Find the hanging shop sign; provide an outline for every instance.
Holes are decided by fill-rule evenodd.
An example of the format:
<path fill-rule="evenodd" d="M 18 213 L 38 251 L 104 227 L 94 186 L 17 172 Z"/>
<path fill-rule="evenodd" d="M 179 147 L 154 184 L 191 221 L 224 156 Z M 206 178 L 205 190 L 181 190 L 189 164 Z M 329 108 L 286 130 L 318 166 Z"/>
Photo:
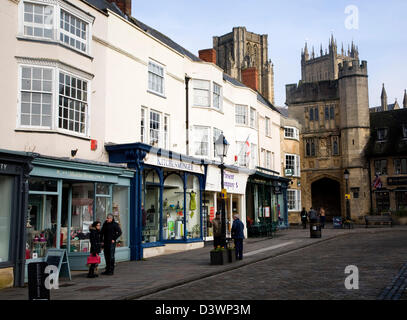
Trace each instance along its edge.
<path fill-rule="evenodd" d="M 228 193 L 237 194 L 245 194 L 246 190 L 246 186 L 248 175 L 240 172 L 231 172 L 224 170 L 224 187 Z M 210 191 L 221 192 L 221 172 L 219 168 L 212 166 L 208 166 L 208 170 L 205 190 Z"/>

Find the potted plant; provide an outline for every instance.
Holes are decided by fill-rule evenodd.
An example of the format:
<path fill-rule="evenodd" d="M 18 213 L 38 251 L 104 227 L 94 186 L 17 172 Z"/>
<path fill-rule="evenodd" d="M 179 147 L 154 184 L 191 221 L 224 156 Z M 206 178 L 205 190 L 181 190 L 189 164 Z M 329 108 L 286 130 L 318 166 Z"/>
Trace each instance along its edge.
<path fill-rule="evenodd" d="M 218 247 L 210 251 L 211 265 L 221 265 L 225 264 L 228 260 L 227 249 L 226 251 L 224 247 L 218 246 Z"/>

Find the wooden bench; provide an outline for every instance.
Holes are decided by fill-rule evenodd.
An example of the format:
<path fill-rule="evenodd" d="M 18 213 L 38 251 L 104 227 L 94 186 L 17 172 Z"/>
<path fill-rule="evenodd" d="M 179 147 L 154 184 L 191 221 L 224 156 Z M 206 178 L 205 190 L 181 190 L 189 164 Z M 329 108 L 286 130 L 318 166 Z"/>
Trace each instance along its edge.
<path fill-rule="evenodd" d="M 380 225 L 384 224 L 388 225 L 389 223 L 391 227 L 393 222 L 391 216 L 389 215 L 382 215 L 380 216 L 365 216 L 366 225 L 366 229 L 368 227 L 369 223 L 380 224 Z"/>

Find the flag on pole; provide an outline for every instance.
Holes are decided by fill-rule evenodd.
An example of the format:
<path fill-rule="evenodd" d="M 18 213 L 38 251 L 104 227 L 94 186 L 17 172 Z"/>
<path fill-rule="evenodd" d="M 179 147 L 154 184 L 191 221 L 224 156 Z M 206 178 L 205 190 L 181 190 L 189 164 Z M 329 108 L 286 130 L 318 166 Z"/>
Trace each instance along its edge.
<path fill-rule="evenodd" d="M 382 183 L 380 178 L 378 174 L 375 175 L 375 180 L 373 184 L 373 187 L 377 189 L 381 189 L 382 187 Z"/>
<path fill-rule="evenodd" d="M 249 140 L 250 134 L 249 134 L 245 142 L 244 142 L 238 155 L 238 159 L 239 158 L 242 156 L 244 156 L 249 159 L 249 161 L 246 161 L 247 166 L 248 165 L 250 160 L 250 144 Z"/>

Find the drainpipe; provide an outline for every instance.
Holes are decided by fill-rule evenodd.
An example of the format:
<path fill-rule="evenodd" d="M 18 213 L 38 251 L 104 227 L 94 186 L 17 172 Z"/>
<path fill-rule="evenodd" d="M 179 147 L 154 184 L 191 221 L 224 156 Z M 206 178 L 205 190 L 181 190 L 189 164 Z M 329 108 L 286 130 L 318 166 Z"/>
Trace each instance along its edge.
<path fill-rule="evenodd" d="M 371 172 L 371 168 L 370 159 L 368 159 L 368 169 L 369 173 L 368 171 L 369 181 L 369 187 L 370 203 L 370 209 L 371 213 L 373 211 L 373 207 L 372 192 L 372 187 Z"/>
<path fill-rule="evenodd" d="M 186 99 L 186 155 L 189 155 L 189 82 L 191 78 L 187 76 L 185 76 L 185 81 Z"/>

